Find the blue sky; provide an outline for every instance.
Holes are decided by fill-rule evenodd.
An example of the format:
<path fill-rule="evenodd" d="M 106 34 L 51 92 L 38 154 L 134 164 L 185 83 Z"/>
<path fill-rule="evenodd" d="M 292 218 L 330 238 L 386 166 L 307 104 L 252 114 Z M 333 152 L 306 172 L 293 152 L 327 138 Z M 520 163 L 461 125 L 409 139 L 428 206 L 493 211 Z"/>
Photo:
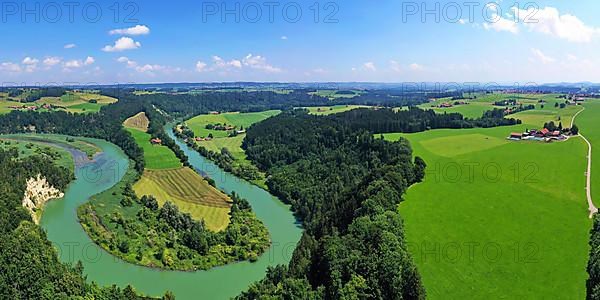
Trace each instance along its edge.
<path fill-rule="evenodd" d="M 5 39 L 0 51 L 0 80 L 5 84 L 80 83 L 262 81 L 367 81 L 388 82 L 425 81 L 492 82 L 534 82 L 587 81 L 600 82 L 600 20 L 596 17 L 600 10 L 598 0 L 560 1 L 537 1 L 533 7 L 506 1 L 480 1 L 470 19 L 468 1 L 363 1 L 316 2 L 319 8 L 318 16 L 313 1 L 278 1 L 279 5 L 272 8 L 272 23 L 268 3 L 273 1 L 123 1 L 118 3 L 82 2 L 76 7 L 69 7 L 69 1 L 23 1 L 0 6 L 0 34 Z M 223 7 L 235 11 L 236 4 L 241 8 L 238 12 L 223 16 Z M 423 17 L 423 7 L 434 11 Z M 295 14 L 299 7 L 302 12 L 302 16 Z M 262 15 L 257 16 L 256 3 Z"/>

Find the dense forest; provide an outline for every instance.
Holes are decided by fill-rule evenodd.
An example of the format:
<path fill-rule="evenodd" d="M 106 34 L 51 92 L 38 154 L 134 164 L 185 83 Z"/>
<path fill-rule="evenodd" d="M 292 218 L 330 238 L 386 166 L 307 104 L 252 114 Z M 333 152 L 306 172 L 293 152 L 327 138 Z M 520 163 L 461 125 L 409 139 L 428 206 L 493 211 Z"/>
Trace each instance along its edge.
<path fill-rule="evenodd" d="M 595 213 L 593 221 L 593 226 L 590 232 L 590 239 L 589 243 L 590 247 L 589 259 L 587 267 L 587 271 L 589 276 L 586 283 L 587 289 L 587 299 L 600 299 L 600 215 Z"/>
<path fill-rule="evenodd" d="M 420 277 L 406 248 L 402 221 L 396 209 L 406 189 L 423 178 L 425 163 L 418 157 L 413 160 L 411 148 L 405 140 L 390 142 L 375 138 L 371 132 L 354 128 L 348 124 L 334 119 L 308 115 L 305 110 L 286 112 L 257 124 L 249 129 L 244 145 L 250 159 L 269 175 L 267 184 L 272 192 L 291 205 L 305 227 L 305 231 L 289 265 L 269 269 L 267 276 L 240 295 L 238 299 L 280 298 L 291 299 L 423 299 L 425 294 Z"/>
<path fill-rule="evenodd" d="M 433 93 L 405 92 L 398 90 L 385 90 L 369 91 L 357 96 L 349 98 L 344 97 L 332 99 L 314 94 L 310 94 L 310 90 L 303 89 L 290 91 L 289 93 L 281 93 L 270 91 L 249 91 L 229 92 L 207 91 L 197 94 L 188 93 L 180 94 L 159 93 L 138 95 L 118 89 L 104 89 L 103 94 L 117 98 L 121 101 L 146 102 L 174 117 L 186 119 L 190 117 L 215 111 L 226 112 L 236 111 L 245 112 L 253 112 L 271 110 L 285 110 L 297 107 L 314 106 L 348 105 L 353 104 L 392 107 L 410 106 L 425 103 L 432 97 L 455 95 L 457 93 Z"/>
<path fill-rule="evenodd" d="M 33 223 L 29 214 L 21 205 L 26 185 L 24 181 L 41 173 L 52 186 L 64 191 L 73 176 L 71 172 L 63 167 L 54 166 L 50 160 L 36 155 L 20 159 L 18 150 L 0 150 L 0 189 L 2 196 L 0 200 L 0 263 L 0 299 L 51 299 L 68 298 L 91 299 L 141 299 L 130 286 L 122 289 L 115 286 L 102 288 L 93 283 L 87 283 L 80 263 L 74 266 L 61 263 L 58 258 L 57 251 L 47 239 L 45 232 L 38 226 Z"/>
<path fill-rule="evenodd" d="M 439 114 L 432 110 L 425 110 L 415 107 L 410 107 L 406 110 L 383 109 L 377 109 L 361 108 L 329 116 L 355 129 L 362 128 L 377 133 L 388 133 L 399 132 L 410 133 L 419 132 L 432 129 L 447 128 L 455 129 L 481 127 L 485 128 L 521 124 L 520 120 L 505 117 L 504 109 L 494 109 L 486 112 L 479 118 L 475 119 L 465 118 L 459 113 L 447 113 Z"/>

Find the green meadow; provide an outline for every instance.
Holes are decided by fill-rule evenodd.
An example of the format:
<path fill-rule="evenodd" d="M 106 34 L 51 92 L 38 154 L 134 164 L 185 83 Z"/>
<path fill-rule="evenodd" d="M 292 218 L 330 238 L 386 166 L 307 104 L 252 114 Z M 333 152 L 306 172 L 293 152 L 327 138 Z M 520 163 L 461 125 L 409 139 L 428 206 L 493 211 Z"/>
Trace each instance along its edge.
<path fill-rule="evenodd" d="M 229 137 L 229 132 L 225 131 L 209 130 L 205 128 L 207 124 L 224 124 L 233 125 L 240 129 L 243 127 L 245 129 L 258 122 L 280 113 L 277 109 L 269 111 L 250 113 L 224 113 L 217 115 L 200 115 L 186 121 L 186 125 L 192 130 L 197 137 L 206 137 L 211 133 L 214 138 L 209 141 L 202 141 L 197 143 L 208 150 L 221 154 L 222 149 L 226 148 L 234 159 L 237 166 L 249 168 L 254 166 L 248 161 L 245 152 L 241 147 L 245 134 L 241 134 L 233 137 Z M 262 172 L 259 179 L 249 180 L 253 183 L 263 188 L 266 188 L 265 180 Z"/>
<path fill-rule="evenodd" d="M 205 115 L 200 115 L 186 121 L 187 126 L 199 137 L 205 137 L 212 133 L 215 138 L 228 136 L 228 132 L 225 131 L 209 130 L 204 127 L 209 124 L 225 124 L 237 126 L 239 130 L 240 127 L 246 128 L 255 123 L 280 113 L 281 112 L 277 110 L 251 113 L 241 113 L 237 112 L 229 113 L 224 113 L 216 115 L 207 114 Z"/>
<path fill-rule="evenodd" d="M 600 101 L 589 101 L 584 106 L 586 109 L 576 117 L 575 123 L 580 129 L 580 134 L 584 135 L 592 145 L 592 176 L 591 180 L 592 190 L 592 196 L 595 204 L 598 208 L 600 205 L 600 180 L 597 179 L 600 178 L 600 131 L 598 128 L 598 123 L 600 119 Z"/>
<path fill-rule="evenodd" d="M 175 169 L 181 167 L 181 162 L 168 147 L 161 145 L 154 145 L 150 143 L 151 135 L 139 130 L 131 128 L 126 128 L 127 131 L 131 133 L 139 146 L 143 149 L 146 169 L 154 170 Z"/>
<path fill-rule="evenodd" d="M 397 140 L 403 136 L 410 141 L 415 154 L 422 157 L 428 165 L 424 182 L 411 187 L 399 209 L 405 221 L 407 242 L 423 279 L 429 299 L 516 299 L 547 298 L 562 299 L 585 298 L 586 265 L 589 251 L 588 243 L 591 221 L 588 217 L 584 173 L 586 166 L 587 146 L 581 138 L 576 137 L 564 142 L 551 143 L 507 141 L 506 137 L 511 132 L 540 126 L 546 121 L 560 119 L 566 128 L 575 112 L 582 106 L 573 106 L 562 109 L 553 107 L 554 95 L 546 95 L 544 108 L 513 115 L 524 120 L 522 125 L 485 129 L 435 130 L 413 134 L 385 134 L 387 140 Z M 600 105 L 590 103 L 576 121 L 583 134 L 600 144 L 600 132 L 594 130 L 593 123 L 600 115 Z"/>

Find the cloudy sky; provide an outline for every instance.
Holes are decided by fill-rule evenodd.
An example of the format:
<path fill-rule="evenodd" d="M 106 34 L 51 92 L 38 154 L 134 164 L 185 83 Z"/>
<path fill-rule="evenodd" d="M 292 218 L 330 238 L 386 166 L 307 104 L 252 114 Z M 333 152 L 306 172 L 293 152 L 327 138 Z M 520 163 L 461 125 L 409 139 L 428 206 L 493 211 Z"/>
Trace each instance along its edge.
<path fill-rule="evenodd" d="M 390 82 L 424 81 L 437 82 L 553 82 L 600 81 L 600 4 L 597 0 L 549 1 L 526 2 L 515 5 L 514 1 L 482 2 L 474 6 L 471 1 L 345 1 L 334 2 L 281 1 L 275 6 L 272 1 L 168 1 L 85 2 L 75 5 L 68 1 L 27 1 L 3 3 L 0 13 L 0 32 L 4 42 L 0 50 L 0 79 L 4 84 L 89 83 L 206 82 L 229 81 L 357 81 Z"/>

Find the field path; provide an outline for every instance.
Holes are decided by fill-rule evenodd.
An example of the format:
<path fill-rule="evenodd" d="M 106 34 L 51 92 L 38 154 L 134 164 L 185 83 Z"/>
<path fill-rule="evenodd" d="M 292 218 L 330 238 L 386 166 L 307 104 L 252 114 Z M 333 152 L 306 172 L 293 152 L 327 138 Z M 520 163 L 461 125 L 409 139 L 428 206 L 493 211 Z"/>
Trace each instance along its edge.
<path fill-rule="evenodd" d="M 592 218 L 594 214 L 598 213 L 598 208 L 594 204 L 592 199 L 591 190 L 591 177 L 592 155 L 592 145 L 586 137 L 581 134 L 578 135 L 588 144 L 588 161 L 586 175 L 586 192 L 588 204 L 589 209 L 590 213 L 589 217 Z M 573 127 L 575 119 L 579 114 L 585 110 L 585 107 L 584 107 L 574 115 L 571 121 L 571 128 Z"/>

